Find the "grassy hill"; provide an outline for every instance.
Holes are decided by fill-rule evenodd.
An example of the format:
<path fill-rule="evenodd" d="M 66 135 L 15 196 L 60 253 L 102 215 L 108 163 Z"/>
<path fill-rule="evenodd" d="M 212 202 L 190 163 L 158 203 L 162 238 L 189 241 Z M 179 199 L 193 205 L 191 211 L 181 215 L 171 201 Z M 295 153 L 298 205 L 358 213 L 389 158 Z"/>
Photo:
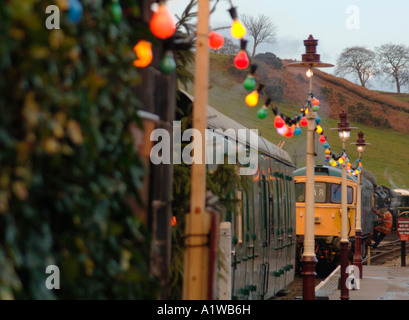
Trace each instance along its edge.
<path fill-rule="evenodd" d="M 348 111 L 350 125 L 360 129 L 352 131 L 350 139 L 347 143 L 347 154 L 353 163 L 358 157 L 355 146 L 349 144 L 356 141 L 358 131 L 362 130 L 365 134 L 364 138 L 371 144 L 366 149 L 362 161 L 364 167 L 376 175 L 378 184 L 394 188 L 409 188 L 409 102 L 409 95 L 402 94 L 398 95 L 373 91 L 363 88 L 344 79 L 335 77 L 322 71 L 314 70 L 313 87 L 313 93 L 320 101 L 320 109 L 318 113 L 321 118 L 321 125 L 329 143 L 331 150 L 337 153 L 341 153 L 341 143 L 336 131 L 328 129 L 337 127 L 339 119 L 338 114 L 343 110 Z M 248 92 L 243 88 L 242 83 L 249 70 L 241 71 L 235 69 L 232 62 L 233 57 L 227 55 L 211 54 L 210 65 L 209 105 L 210 105 L 249 128 L 258 129 L 261 135 L 276 144 L 284 140 L 284 148 L 292 158 L 297 167 L 305 166 L 306 134 L 305 129 L 300 136 L 289 138 L 281 137 L 276 131 L 273 125 L 274 116 L 269 108 L 268 118 L 261 120 L 257 118 L 257 111 L 262 105 L 267 97 L 261 97 L 258 105 L 254 107 L 248 107 L 243 100 Z M 303 68 L 289 68 L 285 65 L 290 61 L 282 61 L 283 65 L 272 64 L 268 61 L 254 60 L 258 67 L 255 78 L 267 86 L 263 91 L 274 97 L 274 104 L 284 114 L 291 117 L 300 113 L 300 107 L 305 104 L 308 93 L 308 81 Z M 316 144 L 316 164 L 324 164 L 324 149 L 317 139 Z M 193 94 L 193 84 L 186 89 Z"/>

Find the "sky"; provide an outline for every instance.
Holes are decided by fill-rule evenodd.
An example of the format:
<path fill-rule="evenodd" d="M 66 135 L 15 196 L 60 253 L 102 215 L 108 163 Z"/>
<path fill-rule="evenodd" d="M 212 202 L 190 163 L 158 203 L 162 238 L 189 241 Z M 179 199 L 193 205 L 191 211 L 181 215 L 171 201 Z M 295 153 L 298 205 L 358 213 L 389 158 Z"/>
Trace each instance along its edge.
<path fill-rule="evenodd" d="M 262 45 L 258 48 L 257 53 L 269 51 L 284 59 L 294 59 L 301 60 L 301 55 L 306 52 L 303 42 L 311 33 L 314 38 L 319 40 L 318 44 L 317 53 L 321 55 L 321 61 L 335 65 L 337 59 L 345 48 L 353 46 L 365 46 L 369 49 L 373 50 L 377 47 L 387 43 L 402 44 L 409 46 L 409 0 L 403 0 L 308 0 L 232 0 L 233 5 L 237 8 L 238 14 L 245 14 L 253 16 L 263 14 L 269 17 L 277 27 L 277 39 L 274 44 Z M 210 26 L 214 28 L 231 25 L 231 18 L 227 11 L 230 7 L 230 2 L 226 0 L 220 0 L 215 11 L 210 18 Z M 180 15 L 190 0 L 168 0 L 167 4 L 172 13 Z M 393 92 L 395 88 L 384 80 L 371 79 L 369 83 L 371 89 L 380 89 Z M 333 73 L 336 68 L 327 68 L 322 71 Z M 244 37 L 250 41 L 250 36 Z M 404 92 L 409 92 L 408 87 Z"/>

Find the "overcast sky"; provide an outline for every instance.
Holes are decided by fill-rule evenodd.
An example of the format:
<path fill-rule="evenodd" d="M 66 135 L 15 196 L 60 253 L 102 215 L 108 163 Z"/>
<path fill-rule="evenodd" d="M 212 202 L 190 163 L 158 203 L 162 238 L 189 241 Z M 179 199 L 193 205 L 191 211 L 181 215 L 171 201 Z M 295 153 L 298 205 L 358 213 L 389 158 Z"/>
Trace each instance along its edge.
<path fill-rule="evenodd" d="M 343 49 L 351 46 L 362 45 L 372 50 L 376 47 L 389 42 L 397 44 L 409 45 L 409 0 L 391 0 L 387 1 L 375 0 L 281 0 L 232 0 L 233 5 L 237 7 L 238 14 L 245 14 L 256 16 L 260 13 L 270 17 L 278 28 L 276 44 L 260 47 L 257 52 L 271 51 L 281 58 L 289 58 L 301 60 L 301 55 L 306 51 L 303 42 L 311 34 L 319 40 L 317 53 L 321 54 L 321 61 L 334 64 Z M 212 28 L 230 25 L 231 19 L 227 10 L 231 7 L 228 0 L 220 0 L 216 11 L 212 16 L 210 22 Z M 186 0 L 168 0 L 167 5 L 173 13 L 180 14 L 190 1 Z M 382 86 L 384 90 L 395 91 L 393 86 Z M 323 71 L 333 73 L 334 67 Z M 372 88 L 375 89 L 380 85 L 373 83 Z"/>

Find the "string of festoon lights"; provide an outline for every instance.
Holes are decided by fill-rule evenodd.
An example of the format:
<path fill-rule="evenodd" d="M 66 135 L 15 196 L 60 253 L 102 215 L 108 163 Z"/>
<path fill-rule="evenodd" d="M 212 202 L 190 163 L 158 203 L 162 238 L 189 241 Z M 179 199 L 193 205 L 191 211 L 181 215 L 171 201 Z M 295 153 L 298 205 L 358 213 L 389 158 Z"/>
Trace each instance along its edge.
<path fill-rule="evenodd" d="M 176 30 L 176 24 L 173 16 L 163 0 L 156 0 L 157 7 L 153 14 L 149 25 L 152 33 L 157 39 L 166 40 L 163 44 L 165 48 L 164 53 L 160 61 L 159 66 L 160 71 L 165 74 L 172 74 L 176 69 L 176 62 L 173 54 L 174 44 L 170 41 Z M 241 39 L 242 41 L 240 50 L 234 60 L 235 66 L 240 69 L 246 68 L 249 64 L 249 60 L 244 48 L 247 41 L 242 39 L 246 35 L 246 30 L 242 23 L 238 20 L 237 8 L 233 6 L 232 1 L 230 0 L 231 7 L 228 11 L 232 19 L 232 23 L 230 27 L 232 36 L 237 39 Z M 137 57 L 134 61 L 134 66 L 140 68 L 146 67 L 151 63 L 153 58 L 152 49 L 152 45 L 149 41 L 141 40 L 134 46 L 134 51 Z M 208 44 L 211 49 L 216 50 L 220 49 L 224 44 L 224 37 L 219 33 L 214 30 L 209 30 L 208 39 Z"/>
<path fill-rule="evenodd" d="M 312 93 L 307 100 L 306 104 L 300 109 L 300 114 L 293 117 L 290 117 L 280 113 L 278 107 L 271 106 L 271 108 L 274 115 L 274 125 L 279 135 L 289 138 L 293 136 L 299 136 L 302 132 L 301 127 L 305 127 L 309 125 L 306 116 L 311 110 L 315 112 L 319 111 L 319 101 Z M 356 177 L 362 170 L 362 166 L 361 159 L 356 160 L 356 165 L 353 167 L 344 149 L 339 155 L 331 151 L 330 147 L 321 124 L 321 117 L 317 114 L 315 121 L 316 126 L 315 129 L 316 133 L 320 135 L 318 140 L 322 145 L 325 150 L 325 157 L 324 161 L 328 163 L 333 167 L 340 167 L 345 161 L 347 164 L 347 173 Z M 255 74 L 257 66 L 252 64 L 248 75 L 242 84 L 246 90 L 251 91 L 245 98 L 246 104 L 250 107 L 257 105 L 260 91 L 265 87 L 262 83 L 257 84 L 255 78 Z M 267 117 L 268 113 L 268 107 L 272 100 L 271 98 L 267 98 L 265 103 L 263 105 L 257 112 L 258 118 L 263 119 Z M 311 70 L 307 70 L 307 76 L 311 77 Z"/>

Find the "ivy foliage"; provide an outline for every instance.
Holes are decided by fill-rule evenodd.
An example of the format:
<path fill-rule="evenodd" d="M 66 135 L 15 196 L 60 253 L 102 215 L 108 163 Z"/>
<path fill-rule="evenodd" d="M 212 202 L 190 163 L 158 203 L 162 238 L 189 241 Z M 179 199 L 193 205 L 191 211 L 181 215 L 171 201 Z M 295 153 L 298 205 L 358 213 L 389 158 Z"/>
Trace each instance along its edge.
<path fill-rule="evenodd" d="M 123 15 L 119 22 L 114 17 L 111 9 L 112 1 L 94 0 L 82 0 L 83 14 L 78 24 L 70 23 L 65 5 L 68 1 L 11 0 L 0 6 L 0 150 L 0 299 L 143 299 L 156 297 L 157 283 L 149 274 L 148 263 L 150 238 L 144 226 L 131 210 L 128 202 L 138 200 L 138 188 L 145 170 L 135 150 L 129 128 L 130 123 L 140 123 L 135 113 L 140 103 L 132 89 L 142 82 L 137 69 L 131 65 L 136 56 L 132 49 L 138 39 L 149 38 L 150 34 L 146 26 L 140 23 L 140 9 L 136 0 L 121 1 Z M 48 5 L 57 5 L 61 10 L 60 29 L 49 30 L 44 26 L 48 16 L 45 12 Z M 47 265 L 57 265 L 60 270 L 60 290 L 50 290 L 44 285 L 49 274 L 45 273 Z"/>

